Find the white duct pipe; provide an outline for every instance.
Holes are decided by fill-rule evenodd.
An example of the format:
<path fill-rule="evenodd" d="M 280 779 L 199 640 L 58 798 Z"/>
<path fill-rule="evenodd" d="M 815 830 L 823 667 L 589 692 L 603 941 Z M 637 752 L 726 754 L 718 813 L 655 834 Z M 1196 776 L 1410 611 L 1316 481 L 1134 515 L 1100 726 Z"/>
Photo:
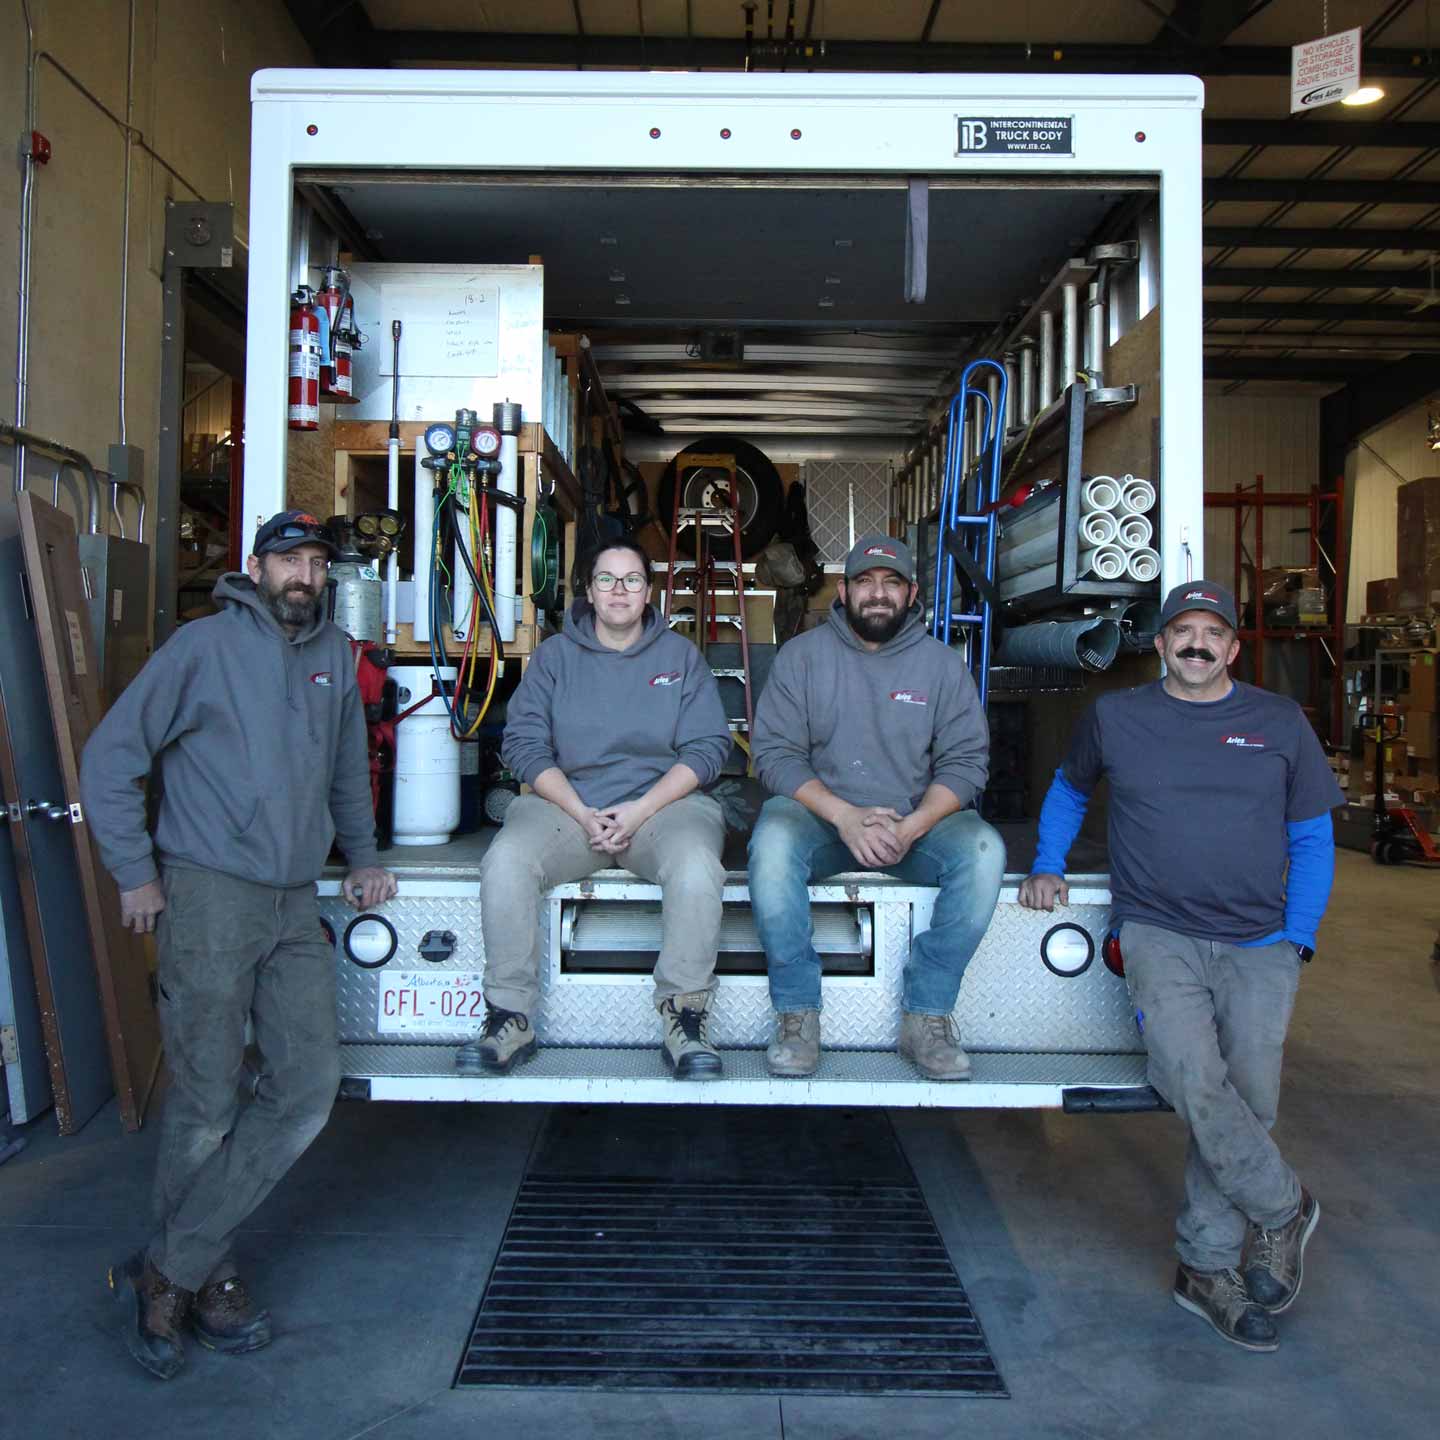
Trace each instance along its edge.
<path fill-rule="evenodd" d="M 1118 507 L 1122 514 L 1145 515 L 1152 509 L 1156 502 L 1156 491 L 1154 485 L 1147 480 L 1127 474 L 1119 483 L 1119 502 Z"/>
<path fill-rule="evenodd" d="M 1152 524 L 1144 515 L 1130 514 L 1121 517 L 1115 539 L 1124 549 L 1133 551 L 1149 546 L 1153 536 Z"/>
<path fill-rule="evenodd" d="M 1114 544 L 1081 551 L 1078 560 L 1080 574 L 1090 573 L 1100 580 L 1114 580 L 1122 578 L 1127 572 L 1127 554 Z"/>
<path fill-rule="evenodd" d="M 516 626 L 516 511 L 504 503 L 496 505 L 495 548 L 495 612 L 502 642 L 508 644 L 514 642 Z M 521 405 L 508 402 L 494 406 L 494 422 L 502 433 L 498 487 L 504 494 L 517 495 L 519 489 L 518 438 L 522 422 Z"/>
<path fill-rule="evenodd" d="M 1057 548 L 1058 525 L 1052 524 L 1048 530 L 1031 535 L 1007 546 L 1002 539 L 998 552 L 999 569 L 1002 577 L 1026 570 L 1055 557 Z M 1117 524 L 1114 516 L 1108 512 L 1098 511 L 1082 517 L 1079 528 L 1079 537 L 1083 548 L 1096 548 L 1116 542 Z"/>
<path fill-rule="evenodd" d="M 1138 582 L 1147 582 L 1155 580 L 1159 576 L 1161 563 L 1159 553 L 1148 546 L 1128 552 L 1125 558 L 1125 572 L 1128 577 Z"/>
<path fill-rule="evenodd" d="M 468 554 L 470 545 L 467 523 L 463 525 L 457 524 L 457 537 L 453 545 L 450 567 L 451 582 L 450 586 L 452 606 L 451 615 L 451 628 L 454 640 L 463 642 L 469 635 L 472 609 L 475 599 L 474 585 L 461 553 L 462 540 L 460 532 L 464 530 L 463 541 Z M 471 554 L 471 561 L 478 570 L 483 557 Z M 459 521 L 452 508 L 452 517 Z"/>
<path fill-rule="evenodd" d="M 1120 484 L 1113 477 L 1101 475 L 1084 482 L 1081 489 L 1081 513 L 1113 510 L 1119 505 L 1122 495 Z"/>
<path fill-rule="evenodd" d="M 387 645 L 394 645 L 398 638 L 398 553 L 393 549 L 386 559 L 386 603 L 385 636 Z M 393 513 L 399 511 L 399 474 L 400 438 L 396 436 L 388 439 L 387 506 Z M 417 573 L 419 568 L 418 527 L 419 506 L 417 489 Z M 417 477 L 423 473 L 417 462 Z"/>
<path fill-rule="evenodd" d="M 424 452 L 424 442 L 422 438 L 416 440 L 412 527 L 414 565 L 413 578 L 414 610 L 413 621 L 413 636 L 416 642 L 429 642 L 430 636 L 429 589 L 433 567 L 434 507 L 435 503 L 433 474 L 420 463 Z"/>

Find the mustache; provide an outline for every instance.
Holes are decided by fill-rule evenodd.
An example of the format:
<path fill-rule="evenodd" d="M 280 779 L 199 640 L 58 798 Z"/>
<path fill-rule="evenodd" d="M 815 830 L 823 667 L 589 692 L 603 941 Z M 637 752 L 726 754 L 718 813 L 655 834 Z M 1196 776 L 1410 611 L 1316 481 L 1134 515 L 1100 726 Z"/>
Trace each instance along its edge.
<path fill-rule="evenodd" d="M 1195 647 L 1188 647 L 1177 652 L 1177 658 L 1202 660 L 1208 662 L 1214 662 L 1218 657 L 1206 649 Z"/>

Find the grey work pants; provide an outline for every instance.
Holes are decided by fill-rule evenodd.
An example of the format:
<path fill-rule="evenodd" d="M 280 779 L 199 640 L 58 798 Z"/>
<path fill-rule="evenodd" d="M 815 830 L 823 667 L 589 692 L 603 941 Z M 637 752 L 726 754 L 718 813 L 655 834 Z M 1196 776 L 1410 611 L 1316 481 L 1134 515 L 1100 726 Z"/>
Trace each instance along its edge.
<path fill-rule="evenodd" d="M 1300 1205 L 1300 1183 L 1269 1134 L 1277 1113 L 1284 1043 L 1292 1012 L 1302 963 L 1289 941 L 1254 948 L 1197 939 L 1145 924 L 1126 922 L 1120 931 L 1126 978 L 1147 1046 L 1149 1081 L 1184 1119 L 1190 1131 L 1185 1176 L 1185 1205 L 1177 1222 L 1177 1252 L 1184 1264 L 1205 1272 L 1239 1265 L 1248 1221 L 1271 1229 L 1293 1218 Z"/>
<path fill-rule="evenodd" d="M 484 994 L 489 1005 L 534 1016 L 540 998 L 540 974 L 546 946 L 539 924 L 541 894 L 554 885 L 584 879 L 602 868 L 623 867 L 662 887 L 662 944 L 654 972 L 654 1001 L 657 1006 L 671 996 L 713 990 L 725 873 L 721 860 L 725 831 L 722 809 L 712 797 L 695 791 L 661 810 L 637 830 L 626 853 L 616 857 L 592 850 L 583 827 L 557 806 L 533 794 L 522 795 L 507 808 L 501 832 L 487 851 L 481 870 L 481 920 L 485 951 Z"/>
<path fill-rule="evenodd" d="M 324 1127 L 339 1083 L 334 955 L 320 928 L 315 887 L 274 888 L 205 870 L 166 866 L 163 878 L 167 904 L 158 922 L 159 1015 L 170 1081 L 164 1105 L 154 1199 L 158 1229 L 149 1247 L 150 1259 L 171 1281 L 189 1290 L 198 1289 L 228 1255 L 232 1235 Z M 252 1019 L 260 1066 L 251 1097 L 244 1098 L 246 1022 Z"/>

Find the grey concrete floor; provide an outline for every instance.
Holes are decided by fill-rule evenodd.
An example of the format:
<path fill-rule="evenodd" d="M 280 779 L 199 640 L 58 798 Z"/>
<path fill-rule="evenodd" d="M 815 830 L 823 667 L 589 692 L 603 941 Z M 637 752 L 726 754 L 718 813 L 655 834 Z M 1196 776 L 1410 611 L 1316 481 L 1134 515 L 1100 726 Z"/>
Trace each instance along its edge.
<path fill-rule="evenodd" d="M 1299 1304 L 1282 1322 L 1283 1348 L 1269 1357 L 1234 1350 L 1169 1301 L 1171 1220 L 1180 1195 L 1183 1134 L 1174 1116 L 1070 1117 L 1055 1113 L 895 1112 L 891 1118 L 989 1338 L 1013 1398 L 969 1400 L 594 1394 L 556 1391 L 451 1391 L 450 1382 L 516 1188 L 545 1116 L 543 1107 L 340 1106 L 323 1136 L 252 1220 L 239 1247 L 253 1284 L 278 1317 L 274 1346 L 250 1357 L 225 1358 L 194 1350 L 186 1373 L 168 1385 L 150 1380 L 122 1352 L 104 1285 L 105 1267 L 142 1241 L 155 1131 L 122 1137 L 112 1106 L 72 1140 L 54 1136 L 47 1116 L 28 1128 L 29 1147 L 0 1170 L 0 1440 L 187 1435 L 213 1440 L 412 1440 L 435 1436 L 758 1437 L 909 1440 L 969 1433 L 1000 1437 L 1433 1436 L 1440 1413 L 1440 1369 L 1432 1355 L 1440 1321 L 1440 1004 L 1430 953 L 1440 915 L 1440 873 L 1383 869 L 1343 852 L 1318 960 L 1305 973 L 1290 1040 L 1278 1139 L 1324 1207 Z"/>

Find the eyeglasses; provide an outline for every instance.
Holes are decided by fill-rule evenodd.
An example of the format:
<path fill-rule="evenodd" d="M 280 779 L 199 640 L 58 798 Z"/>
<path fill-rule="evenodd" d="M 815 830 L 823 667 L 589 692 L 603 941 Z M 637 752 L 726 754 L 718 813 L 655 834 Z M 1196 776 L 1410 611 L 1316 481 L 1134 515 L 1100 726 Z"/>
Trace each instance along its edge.
<path fill-rule="evenodd" d="M 629 593 L 637 593 L 647 586 L 646 576 L 639 572 L 632 572 L 620 578 L 607 572 L 599 572 L 593 576 L 592 583 L 597 591 L 608 594 L 619 584 Z"/>

